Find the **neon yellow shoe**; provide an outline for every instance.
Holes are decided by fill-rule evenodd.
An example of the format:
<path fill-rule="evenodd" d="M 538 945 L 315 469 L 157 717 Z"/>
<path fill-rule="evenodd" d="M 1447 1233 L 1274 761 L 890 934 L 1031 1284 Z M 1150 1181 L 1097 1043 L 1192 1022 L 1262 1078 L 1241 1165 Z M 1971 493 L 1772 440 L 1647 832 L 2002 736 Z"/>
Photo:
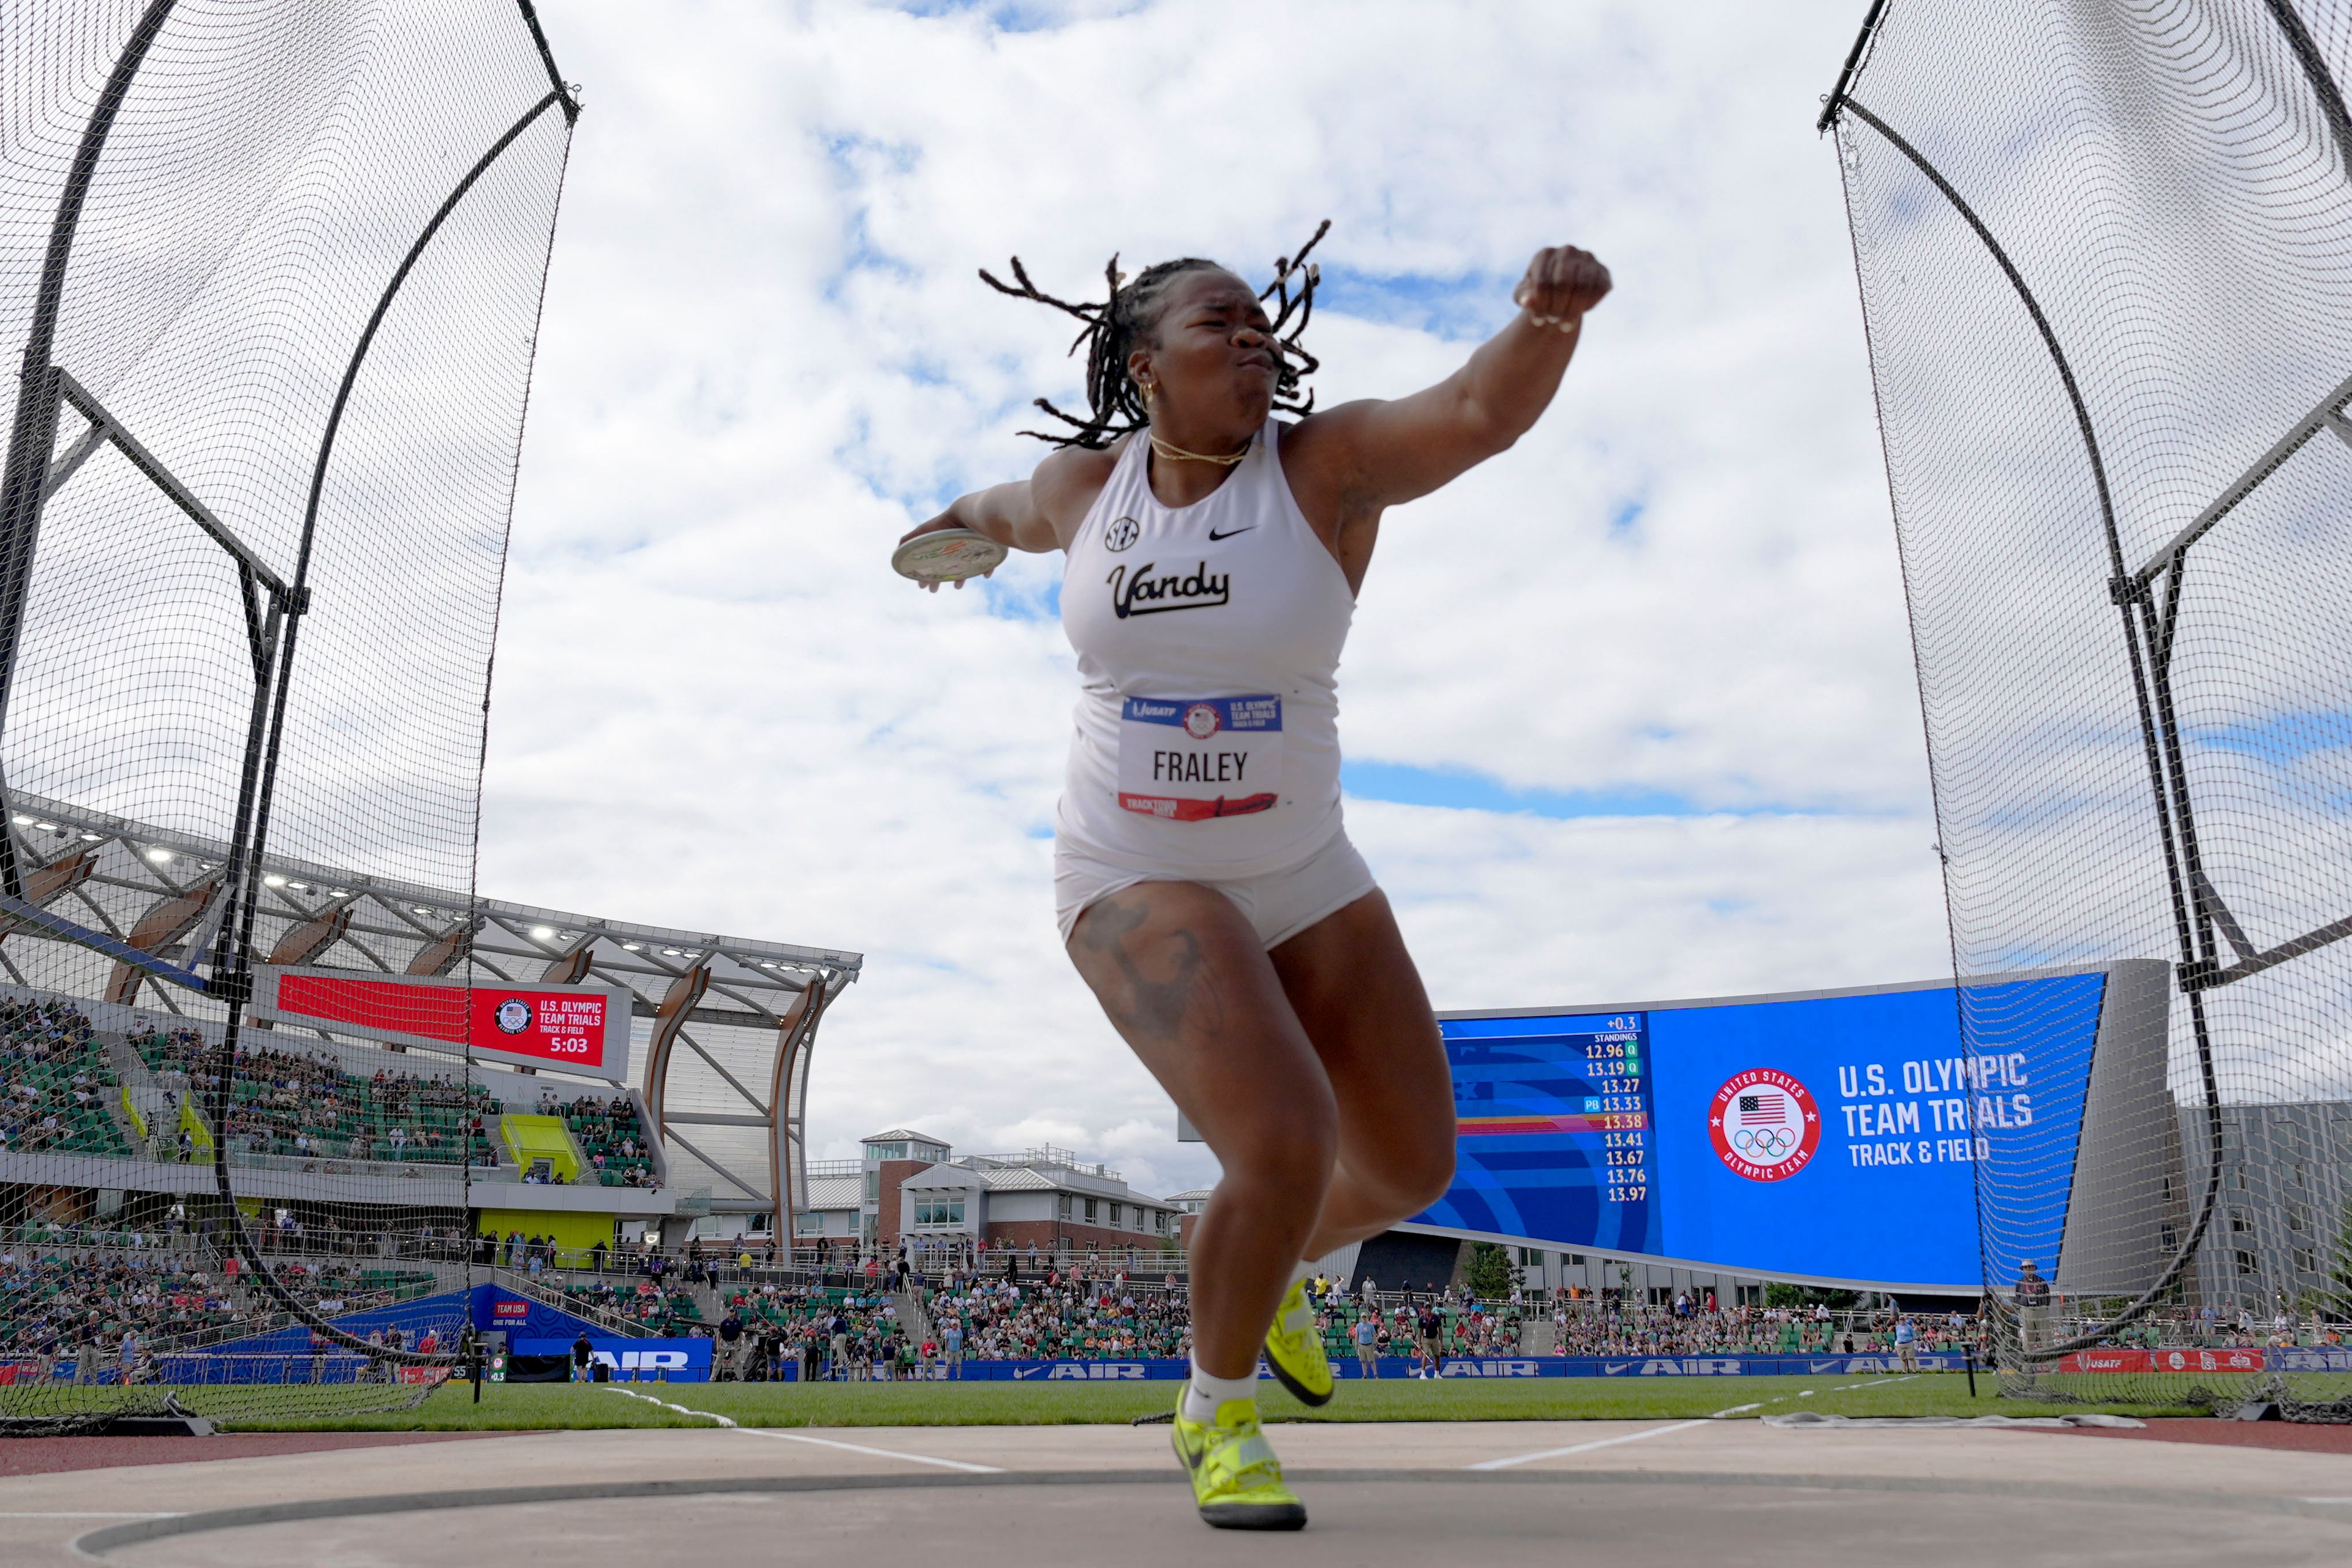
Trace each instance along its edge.
<path fill-rule="evenodd" d="M 1215 1425 L 1192 1422 L 1183 1416 L 1181 1395 L 1171 1435 L 1175 1451 L 1189 1471 L 1201 1517 L 1213 1527 L 1235 1530 L 1293 1531 L 1304 1528 L 1307 1518 L 1302 1502 L 1283 1482 L 1280 1464 L 1261 1430 L 1254 1399 L 1229 1400 L 1220 1405 Z"/>
<path fill-rule="evenodd" d="M 1277 1379 L 1297 1399 L 1312 1407 L 1328 1404 L 1336 1393 L 1334 1377 L 1312 1306 L 1307 1300 L 1303 1282 L 1294 1283 L 1281 1302 L 1265 1343 L 1267 1360 Z"/>

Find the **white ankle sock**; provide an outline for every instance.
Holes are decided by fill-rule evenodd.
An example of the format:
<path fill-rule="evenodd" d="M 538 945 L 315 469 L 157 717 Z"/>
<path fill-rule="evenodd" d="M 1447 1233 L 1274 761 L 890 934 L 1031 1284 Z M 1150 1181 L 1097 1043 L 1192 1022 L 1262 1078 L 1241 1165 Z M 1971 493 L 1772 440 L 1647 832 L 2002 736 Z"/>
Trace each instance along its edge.
<path fill-rule="evenodd" d="M 1205 1373 L 1195 1359 L 1192 1363 L 1189 1382 L 1182 1401 L 1184 1417 L 1189 1421 L 1206 1424 L 1214 1422 L 1220 1405 L 1226 1401 L 1240 1399 L 1255 1400 L 1257 1381 L 1255 1374 L 1240 1378 L 1221 1378 Z"/>

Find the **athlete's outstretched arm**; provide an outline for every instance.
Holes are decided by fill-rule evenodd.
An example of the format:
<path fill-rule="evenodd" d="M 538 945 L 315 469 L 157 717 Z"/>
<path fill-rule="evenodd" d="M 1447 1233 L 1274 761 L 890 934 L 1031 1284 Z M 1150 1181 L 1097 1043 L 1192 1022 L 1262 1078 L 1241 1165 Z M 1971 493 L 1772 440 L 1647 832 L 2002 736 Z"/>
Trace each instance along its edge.
<path fill-rule="evenodd" d="M 1066 447 L 1043 458 L 1030 479 L 1004 483 L 961 496 L 941 513 L 904 535 L 903 540 L 950 528 L 966 528 L 1012 550 L 1042 553 L 1065 547 L 1106 481 L 1115 459 L 1110 452 Z"/>
<path fill-rule="evenodd" d="M 1407 501 L 1438 489 L 1461 473 L 1511 447 L 1536 422 L 1554 396 L 1580 336 L 1582 316 L 1607 295 L 1612 284 L 1607 268 L 1589 253 L 1572 247 L 1538 251 L 1512 295 L 1522 312 L 1475 352 L 1462 368 L 1433 387 L 1400 399 L 1355 401 L 1307 417 L 1286 444 L 1286 463 L 1307 469 L 1297 477 L 1314 485 L 1342 516 Z"/>

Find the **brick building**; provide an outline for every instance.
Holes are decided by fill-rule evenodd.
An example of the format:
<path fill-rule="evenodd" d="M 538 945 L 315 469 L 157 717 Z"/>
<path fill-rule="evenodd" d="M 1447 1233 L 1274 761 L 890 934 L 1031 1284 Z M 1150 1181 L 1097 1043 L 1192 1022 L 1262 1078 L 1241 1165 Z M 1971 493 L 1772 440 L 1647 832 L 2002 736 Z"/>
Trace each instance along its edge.
<path fill-rule="evenodd" d="M 902 1171 L 886 1164 L 882 1180 L 887 1232 L 885 1247 L 896 1247 L 900 1237 L 965 1240 L 987 1247 L 1082 1253 L 1176 1247 L 1178 1213 L 1172 1205 L 1131 1189 L 1118 1172 L 1051 1147 L 1007 1156 L 951 1157 Z"/>
<path fill-rule="evenodd" d="M 947 1142 L 900 1127 L 862 1140 L 862 1160 L 809 1163 L 808 1210 L 797 1215 L 796 1233 L 802 1244 L 822 1243 L 835 1249 L 895 1251 L 903 1238 L 959 1238 L 988 1246 L 1083 1253 L 1177 1246 L 1185 1205 L 1137 1192 L 1116 1171 L 1051 1147 L 1004 1156 L 955 1156 Z"/>

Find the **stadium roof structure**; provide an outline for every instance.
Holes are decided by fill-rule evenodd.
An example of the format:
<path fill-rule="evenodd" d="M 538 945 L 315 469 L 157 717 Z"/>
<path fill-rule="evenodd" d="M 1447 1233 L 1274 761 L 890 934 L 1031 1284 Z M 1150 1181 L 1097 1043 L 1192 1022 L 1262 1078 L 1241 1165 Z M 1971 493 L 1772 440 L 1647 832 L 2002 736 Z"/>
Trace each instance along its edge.
<path fill-rule="evenodd" d="M 268 963 L 422 977 L 471 971 L 509 984 L 605 984 L 632 994 L 634 1068 L 687 1212 L 716 1212 L 773 1214 L 781 1236 L 805 1203 L 804 1110 L 809 1061 L 823 1014 L 863 969 L 861 953 L 643 925 L 455 894 L 444 889 L 264 854 L 254 948 Z M 113 938 L 112 952 L 53 936 L 28 921 L 0 917 L 0 975 L 26 987 L 216 1020 L 226 1013 L 221 1001 L 152 979 L 142 963 L 202 963 L 232 900 L 223 895 L 230 846 L 218 840 L 19 793 L 5 828 L 21 857 L 28 902 Z"/>

